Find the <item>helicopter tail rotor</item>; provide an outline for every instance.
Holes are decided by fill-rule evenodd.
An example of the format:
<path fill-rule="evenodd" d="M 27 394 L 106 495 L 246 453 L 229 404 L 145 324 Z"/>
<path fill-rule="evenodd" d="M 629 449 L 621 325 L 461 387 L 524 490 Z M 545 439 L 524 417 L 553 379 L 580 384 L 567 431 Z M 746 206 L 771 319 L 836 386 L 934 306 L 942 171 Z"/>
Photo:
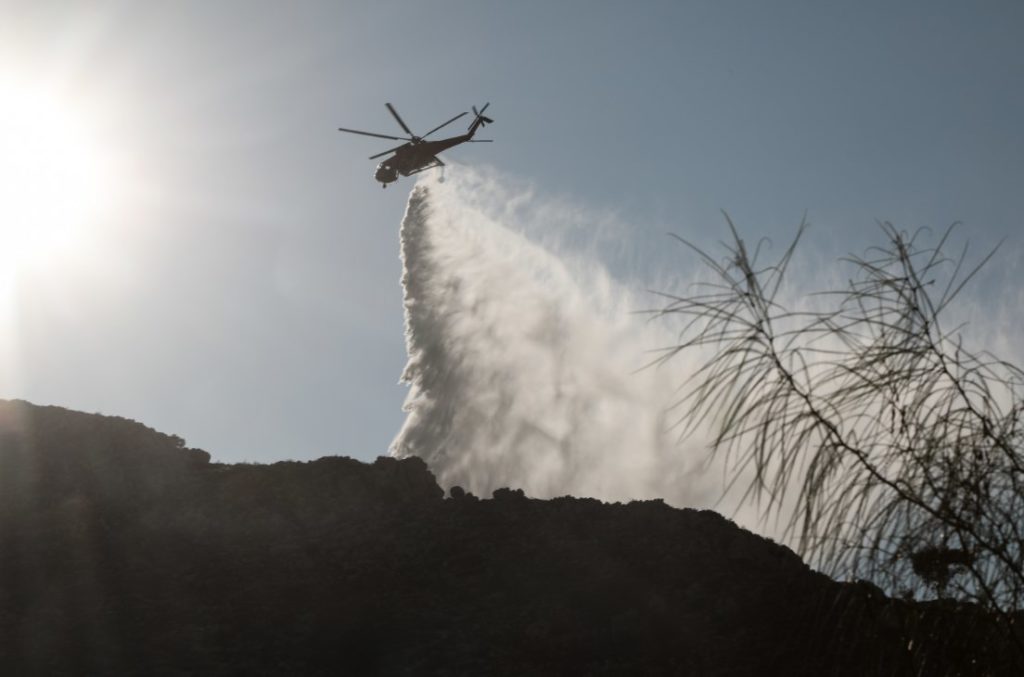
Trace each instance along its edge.
<path fill-rule="evenodd" d="M 488 117 L 483 114 L 489 105 L 488 101 L 479 111 L 475 106 L 471 107 L 474 114 L 474 119 L 469 128 L 469 134 L 471 135 L 475 133 L 477 129 L 485 126 L 494 122 L 494 120 Z"/>

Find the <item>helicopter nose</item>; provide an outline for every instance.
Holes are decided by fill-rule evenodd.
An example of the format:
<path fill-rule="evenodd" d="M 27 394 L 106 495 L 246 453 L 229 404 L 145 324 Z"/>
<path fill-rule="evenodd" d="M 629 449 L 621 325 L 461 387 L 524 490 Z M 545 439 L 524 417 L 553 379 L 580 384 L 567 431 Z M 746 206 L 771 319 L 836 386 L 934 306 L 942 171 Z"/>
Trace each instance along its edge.
<path fill-rule="evenodd" d="M 398 172 L 393 166 L 381 163 L 377 168 L 375 175 L 376 180 L 384 184 L 396 181 L 398 177 Z"/>

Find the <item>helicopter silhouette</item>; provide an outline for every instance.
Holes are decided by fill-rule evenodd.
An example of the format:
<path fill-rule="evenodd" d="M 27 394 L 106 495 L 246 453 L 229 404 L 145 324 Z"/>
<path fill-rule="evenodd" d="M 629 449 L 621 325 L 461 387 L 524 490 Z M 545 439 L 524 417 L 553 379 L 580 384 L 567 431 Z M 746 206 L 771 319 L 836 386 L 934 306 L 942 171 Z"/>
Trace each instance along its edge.
<path fill-rule="evenodd" d="M 407 176 L 436 167 L 446 166 L 437 156 L 441 152 L 457 145 L 468 142 L 489 142 L 493 140 L 478 140 L 473 137 L 477 130 L 494 121 L 483 114 L 489 105 L 489 101 L 479 111 L 473 106 L 474 119 L 465 134 L 439 140 L 427 141 L 426 137 L 468 114 L 463 112 L 455 116 L 421 136 L 415 135 L 409 128 L 390 103 L 385 104 L 389 111 L 408 136 L 402 137 L 338 127 L 339 131 L 381 138 L 406 141 L 401 145 L 372 156 L 368 159 L 375 159 L 386 155 L 393 154 L 378 164 L 374 176 L 385 189 L 389 183 L 397 181 L 400 175 Z"/>

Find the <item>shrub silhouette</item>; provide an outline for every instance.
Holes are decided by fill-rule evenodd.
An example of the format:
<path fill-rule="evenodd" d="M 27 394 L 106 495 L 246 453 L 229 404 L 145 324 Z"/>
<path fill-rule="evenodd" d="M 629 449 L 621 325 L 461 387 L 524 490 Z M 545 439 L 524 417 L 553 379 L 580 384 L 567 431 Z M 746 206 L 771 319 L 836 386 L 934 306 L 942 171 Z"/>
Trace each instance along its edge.
<path fill-rule="evenodd" d="M 954 227 L 947 229 L 932 248 L 920 244 L 927 231 L 910 234 L 883 223 L 884 245 L 841 260 L 853 269 L 846 287 L 813 296 L 828 308 L 789 310 L 780 301 L 780 289 L 806 223 L 775 263 L 760 263 L 761 247 L 749 250 L 726 215 L 732 238 L 725 263 L 680 237 L 713 272 L 714 282 L 696 287 L 693 295 L 669 295 L 658 315 L 685 319 L 679 342 L 659 358 L 668 360 L 684 351 L 705 350 L 709 356 L 685 387 L 678 404 L 683 408 L 685 433 L 710 423 L 713 454 L 723 454 L 734 479 L 749 478 L 743 500 L 759 502 L 767 515 L 781 516 L 802 555 L 834 575 L 865 578 L 908 595 L 945 595 L 1005 614 L 1020 608 L 1024 594 L 1024 462 L 1021 451 L 1022 370 L 986 352 L 973 352 L 965 346 L 958 327 L 946 327 L 947 308 L 995 252 L 968 266 L 966 246 L 955 258 L 943 253 Z"/>

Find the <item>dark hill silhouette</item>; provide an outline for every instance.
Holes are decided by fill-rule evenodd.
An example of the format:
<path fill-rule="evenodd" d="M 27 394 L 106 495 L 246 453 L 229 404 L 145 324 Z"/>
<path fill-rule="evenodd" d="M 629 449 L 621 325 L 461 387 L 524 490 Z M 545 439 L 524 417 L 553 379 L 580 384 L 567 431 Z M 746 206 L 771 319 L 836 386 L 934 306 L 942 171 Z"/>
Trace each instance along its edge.
<path fill-rule="evenodd" d="M 482 501 L 455 488 L 447 500 L 422 460 L 380 458 L 371 465 L 344 458 L 256 465 L 211 464 L 208 454 L 132 421 L 0 400 L 0 675 L 591 675 L 636 674 L 709 675 L 872 675 L 1023 674 L 1016 651 L 996 622 L 978 610 L 949 603 L 916 604 L 887 598 L 869 584 L 841 584 L 811 570 L 792 551 L 737 527 L 714 512 L 673 509 L 657 501 L 607 505 L 592 499 L 533 500 L 507 488 Z"/>

